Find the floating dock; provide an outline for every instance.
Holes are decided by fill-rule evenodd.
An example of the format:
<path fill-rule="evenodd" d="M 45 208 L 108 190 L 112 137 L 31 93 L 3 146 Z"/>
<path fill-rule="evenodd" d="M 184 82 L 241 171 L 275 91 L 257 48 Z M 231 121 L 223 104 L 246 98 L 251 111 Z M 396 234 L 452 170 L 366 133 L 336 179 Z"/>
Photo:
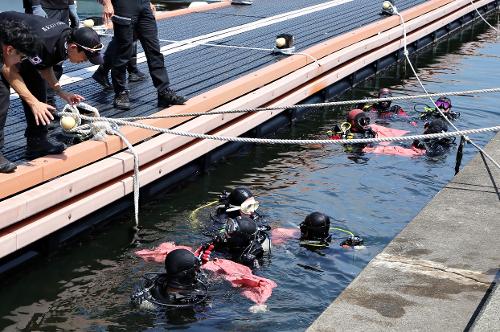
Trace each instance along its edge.
<path fill-rule="evenodd" d="M 403 30 L 399 16 L 381 16 L 381 1 L 365 0 L 289 0 L 285 2 L 264 0 L 255 0 L 252 6 L 232 6 L 227 3 L 215 4 L 202 11 L 186 10 L 180 15 L 174 14 L 158 21 L 161 44 L 173 89 L 189 98 L 186 105 L 160 110 L 156 108 L 156 92 L 150 80 L 131 85 L 131 101 L 134 108 L 125 112 L 112 108 L 113 94 L 105 93 L 90 77 L 97 66 L 67 64 L 61 81 L 67 90 L 80 94 L 105 117 L 121 117 L 177 114 L 287 105 L 333 97 L 402 58 Z M 0 174 L 0 271 L 41 253 L 98 222 L 104 220 L 131 205 L 133 158 L 120 138 L 111 135 L 104 141 L 86 141 L 69 147 L 63 154 L 31 160 L 23 160 L 25 147 L 23 114 L 18 96 L 13 94 L 6 129 L 5 156 L 20 165 L 14 174 Z M 134 146 L 140 161 L 140 181 L 145 193 L 150 194 L 195 174 L 223 156 L 238 150 L 243 144 L 168 135 L 134 127 L 124 127 L 120 130 Z M 404 0 L 396 3 L 406 23 L 408 50 L 413 53 L 477 18 L 476 8 L 483 14 L 498 7 L 497 0 L 479 0 L 472 3 L 468 0 Z M 151 119 L 140 121 L 153 126 L 214 135 L 259 137 L 268 134 L 297 116 L 297 111 L 276 110 L 264 112 Z M 295 36 L 296 55 L 273 54 L 269 49 L 273 48 L 276 36 L 282 32 Z M 147 73 L 144 54 L 140 51 L 138 61 L 142 70 Z M 52 135 L 61 135 L 57 130 Z"/>

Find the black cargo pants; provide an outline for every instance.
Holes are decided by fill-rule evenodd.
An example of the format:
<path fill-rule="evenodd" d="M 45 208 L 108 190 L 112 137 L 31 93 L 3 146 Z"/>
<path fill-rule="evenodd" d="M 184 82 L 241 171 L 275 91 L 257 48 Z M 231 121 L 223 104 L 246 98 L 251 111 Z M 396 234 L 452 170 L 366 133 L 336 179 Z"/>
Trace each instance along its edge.
<path fill-rule="evenodd" d="M 111 74 L 115 93 L 119 94 L 121 92 L 127 90 L 126 69 L 133 52 L 134 33 L 140 41 L 144 50 L 147 60 L 149 71 L 154 85 L 158 91 L 162 91 L 169 87 L 169 81 L 166 69 L 164 63 L 164 57 L 160 50 L 158 35 L 158 31 L 155 18 L 150 6 L 150 0 L 112 0 L 114 11 L 113 21 L 114 35 L 117 45 L 117 55 L 114 59 Z"/>

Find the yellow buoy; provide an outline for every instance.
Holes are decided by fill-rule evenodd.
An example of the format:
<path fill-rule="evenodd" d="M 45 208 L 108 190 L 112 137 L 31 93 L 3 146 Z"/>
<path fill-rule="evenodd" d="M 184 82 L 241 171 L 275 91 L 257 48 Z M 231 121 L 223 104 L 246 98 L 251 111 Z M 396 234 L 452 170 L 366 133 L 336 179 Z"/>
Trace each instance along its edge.
<path fill-rule="evenodd" d="M 94 27 L 94 20 L 90 19 L 87 19 L 83 21 L 84 28 L 85 27 L 91 28 Z"/>
<path fill-rule="evenodd" d="M 283 48 L 286 44 L 286 39 L 282 37 L 276 39 L 276 47 L 279 48 Z"/>
<path fill-rule="evenodd" d="M 382 6 L 384 10 L 388 10 L 392 7 L 392 3 L 389 1 L 384 1 L 383 4 L 383 6 Z"/>
<path fill-rule="evenodd" d="M 63 116 L 60 121 L 60 124 L 64 130 L 69 130 L 73 129 L 76 125 L 76 119 L 70 116 Z"/>

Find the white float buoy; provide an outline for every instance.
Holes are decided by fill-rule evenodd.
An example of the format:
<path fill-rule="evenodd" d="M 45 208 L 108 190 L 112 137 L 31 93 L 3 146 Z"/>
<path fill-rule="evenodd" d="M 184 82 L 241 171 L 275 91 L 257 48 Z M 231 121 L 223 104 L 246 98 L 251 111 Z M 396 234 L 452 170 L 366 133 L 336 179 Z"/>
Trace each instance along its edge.
<path fill-rule="evenodd" d="M 286 44 L 286 39 L 282 37 L 276 39 L 276 47 L 281 48 L 283 48 Z"/>
<path fill-rule="evenodd" d="M 61 116 L 60 124 L 63 129 L 67 131 L 71 130 L 72 129 L 76 126 L 76 121 L 74 117 L 70 116 L 63 116 L 62 118 Z"/>
<path fill-rule="evenodd" d="M 94 24 L 94 20 L 90 19 L 87 19 L 83 21 L 83 23 L 84 27 L 93 28 L 95 23 Z"/>

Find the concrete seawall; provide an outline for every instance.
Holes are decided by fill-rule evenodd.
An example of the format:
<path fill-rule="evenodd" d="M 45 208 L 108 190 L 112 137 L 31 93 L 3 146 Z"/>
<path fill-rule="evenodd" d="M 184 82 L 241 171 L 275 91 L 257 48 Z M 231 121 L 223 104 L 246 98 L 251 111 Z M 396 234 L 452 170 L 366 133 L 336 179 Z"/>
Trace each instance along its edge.
<path fill-rule="evenodd" d="M 384 331 L 389 330 L 462 331 L 471 327 L 478 331 L 499 331 L 499 292 L 493 289 L 500 265 L 500 170 L 479 153 L 458 175 L 453 178 L 415 218 L 362 272 L 310 327 L 307 331 Z M 500 160 L 500 132 L 491 141 L 484 150 L 496 160 Z"/>

